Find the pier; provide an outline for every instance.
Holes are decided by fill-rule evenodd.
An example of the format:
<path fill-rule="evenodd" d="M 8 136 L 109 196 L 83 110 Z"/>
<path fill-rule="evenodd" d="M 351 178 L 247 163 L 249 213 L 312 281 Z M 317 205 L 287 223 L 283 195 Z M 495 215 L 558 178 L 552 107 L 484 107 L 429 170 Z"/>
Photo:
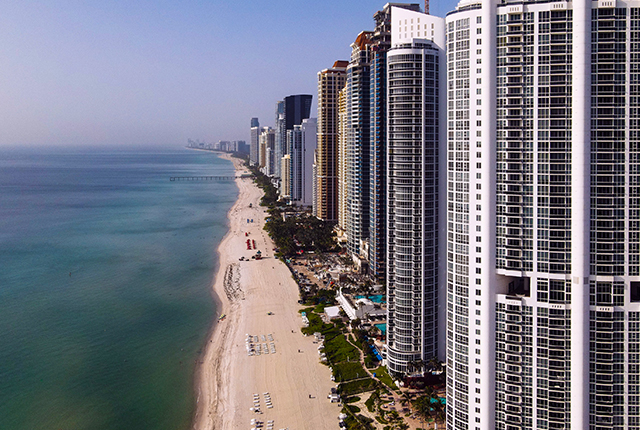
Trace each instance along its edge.
<path fill-rule="evenodd" d="M 251 175 L 241 175 L 239 176 L 178 176 L 169 178 L 170 181 L 229 181 L 234 180 L 237 178 L 245 179 L 247 178 L 251 178 Z"/>

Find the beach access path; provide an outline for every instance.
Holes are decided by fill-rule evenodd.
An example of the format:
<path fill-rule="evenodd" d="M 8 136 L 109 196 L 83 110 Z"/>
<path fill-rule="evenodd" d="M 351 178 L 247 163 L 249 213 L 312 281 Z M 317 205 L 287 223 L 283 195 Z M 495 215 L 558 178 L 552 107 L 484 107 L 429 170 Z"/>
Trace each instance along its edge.
<path fill-rule="evenodd" d="M 317 347 L 312 336 L 306 337 L 300 331 L 302 324 L 297 285 L 285 264 L 274 258 L 273 243 L 263 228 L 267 214 L 259 202 L 263 193 L 251 180 L 236 178 L 240 196 L 229 213 L 230 229 L 218 248 L 219 268 L 214 280 L 213 289 L 219 300 L 218 314 L 226 314 L 225 318 L 217 323 L 207 344 L 198 370 L 197 393 L 197 407 L 193 428 L 197 430 L 252 429 L 252 419 L 263 422 L 266 429 L 271 421 L 272 429 L 306 430 L 337 429 L 340 407 L 326 398 L 333 386 L 330 369 L 319 362 Z M 261 355 L 249 355 L 247 348 L 247 335 L 252 336 L 254 350 L 260 345 Z M 223 154 L 219 156 L 233 160 L 237 173 L 248 173 L 239 160 Z M 250 258 L 261 250 L 263 258 L 259 261 Z M 247 238 L 251 241 L 252 249 L 247 250 Z M 249 410 L 258 406 L 261 413 Z M 265 346 L 269 353 L 264 354 Z"/>

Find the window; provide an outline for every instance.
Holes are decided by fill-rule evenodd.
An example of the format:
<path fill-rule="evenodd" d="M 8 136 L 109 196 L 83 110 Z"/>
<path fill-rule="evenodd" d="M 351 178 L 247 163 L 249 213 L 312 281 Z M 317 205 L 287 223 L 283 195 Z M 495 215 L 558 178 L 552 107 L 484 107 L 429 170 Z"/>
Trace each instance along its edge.
<path fill-rule="evenodd" d="M 640 282 L 636 281 L 632 281 L 631 283 L 630 281 L 630 290 L 631 296 L 630 298 L 631 302 L 640 302 Z"/>

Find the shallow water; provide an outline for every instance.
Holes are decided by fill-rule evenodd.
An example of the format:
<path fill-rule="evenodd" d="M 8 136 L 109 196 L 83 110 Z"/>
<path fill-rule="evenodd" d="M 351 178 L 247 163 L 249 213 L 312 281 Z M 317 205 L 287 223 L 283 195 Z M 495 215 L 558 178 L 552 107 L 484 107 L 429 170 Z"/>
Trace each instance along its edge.
<path fill-rule="evenodd" d="M 227 228 L 226 214 L 238 195 L 234 182 L 197 183 L 168 181 L 171 175 L 233 175 L 233 164 L 210 153 L 185 150 L 169 152 L 145 151 L 59 152 L 41 153 L 0 149 L 0 429 L 187 429 L 194 405 L 193 374 L 195 363 L 213 319 L 214 309 L 210 286 L 216 263 L 215 251 Z"/>

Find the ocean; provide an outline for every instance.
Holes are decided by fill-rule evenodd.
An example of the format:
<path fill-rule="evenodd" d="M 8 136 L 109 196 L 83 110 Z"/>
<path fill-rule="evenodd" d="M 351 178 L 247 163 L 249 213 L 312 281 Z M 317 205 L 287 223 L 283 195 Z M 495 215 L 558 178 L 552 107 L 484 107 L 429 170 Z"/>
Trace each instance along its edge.
<path fill-rule="evenodd" d="M 170 176 L 209 175 L 233 175 L 233 165 L 211 153 L 181 149 L 173 151 L 145 150 L 34 150 L 0 149 L 0 430 L 141 429 L 189 429 L 195 403 L 193 383 L 195 365 L 215 317 L 215 307 L 210 288 L 216 265 L 216 248 L 227 230 L 227 212 L 237 198 L 237 186 L 231 181 L 201 183 L 169 181 Z"/>

